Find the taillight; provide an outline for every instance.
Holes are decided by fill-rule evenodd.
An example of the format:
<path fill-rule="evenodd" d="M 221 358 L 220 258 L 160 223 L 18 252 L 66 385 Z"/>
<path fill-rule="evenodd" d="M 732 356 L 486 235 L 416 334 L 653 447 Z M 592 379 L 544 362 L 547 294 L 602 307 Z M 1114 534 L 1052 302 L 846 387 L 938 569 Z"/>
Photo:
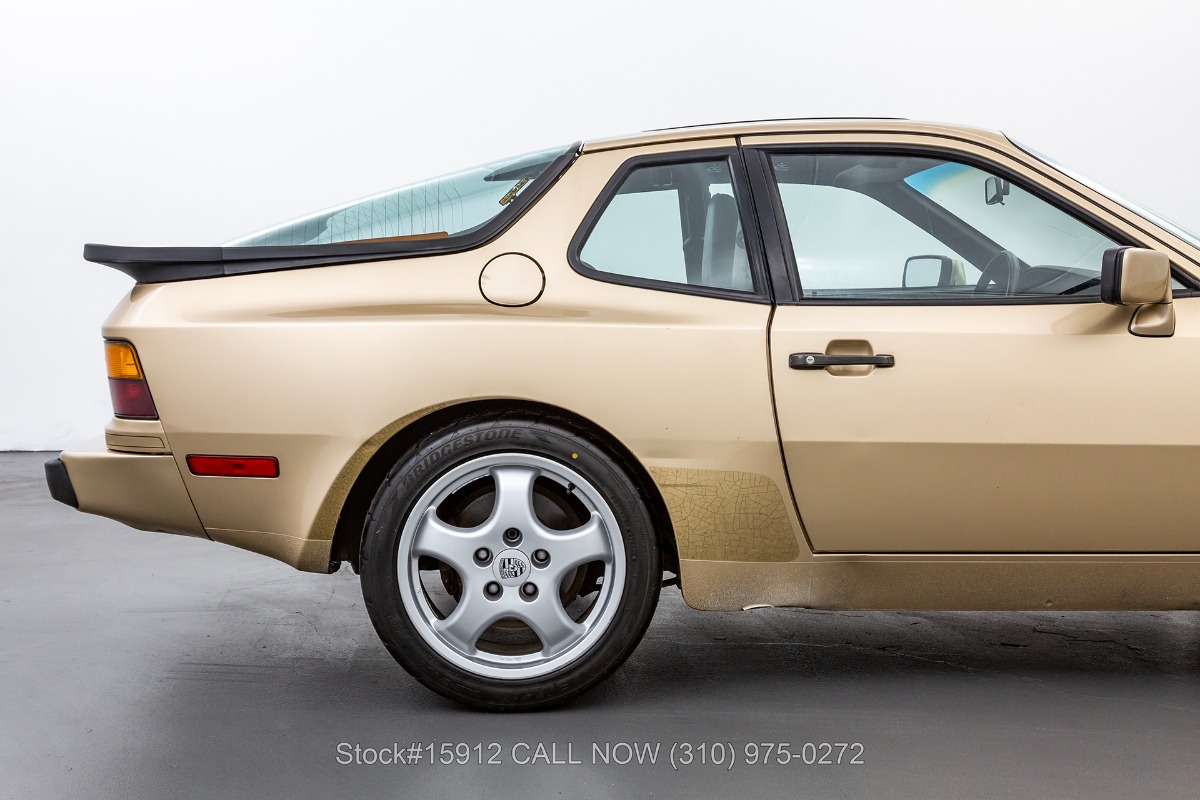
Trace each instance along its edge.
<path fill-rule="evenodd" d="M 114 413 L 118 418 L 157 419 L 158 415 L 134 347 L 129 342 L 109 340 L 105 342 L 106 361 L 110 392 Z"/>

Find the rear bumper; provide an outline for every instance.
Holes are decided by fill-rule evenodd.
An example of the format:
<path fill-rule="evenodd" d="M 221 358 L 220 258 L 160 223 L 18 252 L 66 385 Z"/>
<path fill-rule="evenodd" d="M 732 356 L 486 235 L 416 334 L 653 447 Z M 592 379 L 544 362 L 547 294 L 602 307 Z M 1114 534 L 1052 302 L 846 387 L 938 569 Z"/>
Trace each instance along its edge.
<path fill-rule="evenodd" d="M 173 456 L 111 452 L 101 442 L 97 448 L 65 451 L 45 464 L 47 482 L 52 498 L 84 512 L 107 517 L 141 530 L 180 534 L 208 538 L 188 494 Z"/>

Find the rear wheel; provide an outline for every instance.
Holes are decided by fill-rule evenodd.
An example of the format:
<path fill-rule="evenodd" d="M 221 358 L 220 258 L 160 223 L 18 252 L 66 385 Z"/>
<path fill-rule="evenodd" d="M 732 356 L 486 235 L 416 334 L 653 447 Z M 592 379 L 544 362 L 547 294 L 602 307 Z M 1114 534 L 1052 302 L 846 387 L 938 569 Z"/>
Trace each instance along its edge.
<path fill-rule="evenodd" d="M 565 421 L 542 417 L 479 415 L 429 435 L 402 456 L 377 492 L 364 531 L 360 564 L 365 601 L 378 634 L 401 665 L 425 685 L 451 699 L 493 710 L 526 710 L 557 704 L 606 678 L 631 653 L 647 627 L 657 601 L 662 569 L 649 515 L 620 460 Z"/>

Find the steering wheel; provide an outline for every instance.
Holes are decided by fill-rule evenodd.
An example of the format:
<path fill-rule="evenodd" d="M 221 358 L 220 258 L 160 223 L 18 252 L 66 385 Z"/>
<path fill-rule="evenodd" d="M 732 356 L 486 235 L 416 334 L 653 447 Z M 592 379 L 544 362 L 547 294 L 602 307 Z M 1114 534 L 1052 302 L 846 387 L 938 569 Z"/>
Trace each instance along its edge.
<path fill-rule="evenodd" d="M 1020 262 L 1015 254 L 1007 250 L 1001 250 L 987 262 L 974 289 L 974 294 L 993 293 L 998 292 L 1007 296 L 1015 290 L 1018 282 L 1020 270 Z"/>

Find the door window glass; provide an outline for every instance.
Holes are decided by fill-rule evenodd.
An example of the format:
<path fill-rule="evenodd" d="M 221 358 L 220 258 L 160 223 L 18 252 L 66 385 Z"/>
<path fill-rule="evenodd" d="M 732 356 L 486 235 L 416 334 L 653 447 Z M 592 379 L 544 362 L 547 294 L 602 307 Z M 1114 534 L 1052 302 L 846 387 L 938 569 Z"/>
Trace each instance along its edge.
<path fill-rule="evenodd" d="M 1071 297 L 1099 300 L 1099 278 L 1103 252 L 1118 243 L 1052 204 L 1005 179 L 970 165 L 935 158 L 877 154 L 783 154 L 770 157 L 787 223 L 803 295 L 810 298 L 941 300 Z"/>

